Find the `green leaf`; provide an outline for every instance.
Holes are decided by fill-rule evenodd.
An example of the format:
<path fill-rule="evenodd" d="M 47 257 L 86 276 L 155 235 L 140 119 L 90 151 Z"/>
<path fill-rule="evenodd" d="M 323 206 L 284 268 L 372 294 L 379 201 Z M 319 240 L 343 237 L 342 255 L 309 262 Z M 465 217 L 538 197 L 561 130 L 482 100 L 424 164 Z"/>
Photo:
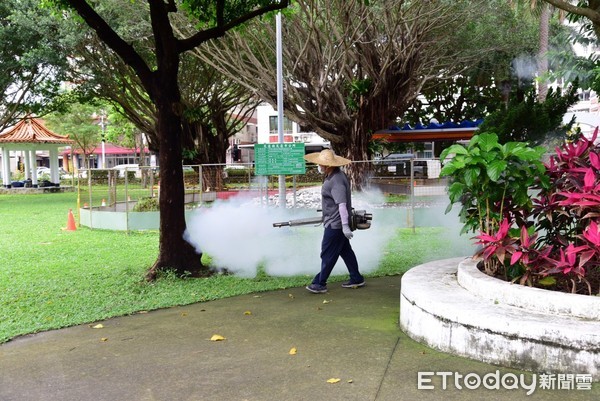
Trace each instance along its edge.
<path fill-rule="evenodd" d="M 487 162 L 484 157 L 480 156 L 478 154 L 473 157 L 470 158 L 470 160 L 468 160 L 468 164 L 472 166 L 481 165 L 486 165 L 487 163 Z"/>
<path fill-rule="evenodd" d="M 440 155 L 440 161 L 443 162 L 449 154 L 456 154 L 454 155 L 463 154 L 468 154 L 468 151 L 462 145 L 458 144 L 454 144 L 449 147 L 443 150 L 441 154 Z"/>
<path fill-rule="evenodd" d="M 485 160 L 486 165 L 487 164 L 492 162 L 495 160 L 500 160 L 504 159 L 502 153 L 493 149 L 491 150 L 486 152 L 482 155 Z"/>
<path fill-rule="evenodd" d="M 472 187 L 477 181 L 478 178 L 480 174 L 480 169 L 477 167 L 467 168 L 464 174 L 464 176 L 465 182 L 468 187 Z"/>
<path fill-rule="evenodd" d="M 489 151 L 495 148 L 500 148 L 500 146 L 498 142 L 498 137 L 496 134 L 492 133 L 482 133 L 484 134 L 480 134 L 479 147 L 484 151 Z"/>
<path fill-rule="evenodd" d="M 523 160 L 531 161 L 532 160 L 539 160 L 540 156 L 538 152 L 535 150 L 531 148 L 525 147 L 526 148 L 521 148 L 515 149 L 513 150 L 512 155 L 513 155 Z"/>
<path fill-rule="evenodd" d="M 457 167 L 453 164 L 447 164 L 441 169 L 440 174 L 440 176 L 449 176 L 453 174 L 457 169 Z"/>
<path fill-rule="evenodd" d="M 543 286 L 550 286 L 556 284 L 556 280 L 555 278 L 551 276 L 548 276 L 538 280 L 538 284 L 542 285 Z"/>
<path fill-rule="evenodd" d="M 469 142 L 468 147 L 469 149 L 473 148 L 478 145 L 478 144 L 480 140 L 480 136 L 478 135 L 474 135 Z"/>
<path fill-rule="evenodd" d="M 516 149 L 522 148 L 526 145 L 525 144 L 521 142 L 509 142 L 501 146 L 501 149 L 503 153 L 507 156 L 513 153 Z"/>
<path fill-rule="evenodd" d="M 511 238 L 519 238 L 520 236 L 520 230 L 522 229 L 514 227 L 516 228 L 510 228 L 508 232 L 508 236 Z"/>
<path fill-rule="evenodd" d="M 487 170 L 487 174 L 490 179 L 494 182 L 497 182 L 500 177 L 502 174 L 506 169 L 507 165 L 508 165 L 506 161 L 502 160 L 496 160 L 492 162 L 488 166 Z"/>
<path fill-rule="evenodd" d="M 464 155 L 458 155 L 451 161 L 450 165 L 451 164 L 457 169 L 461 169 L 465 167 L 467 162 L 469 159 L 469 157 Z"/>
<path fill-rule="evenodd" d="M 540 182 L 540 187 L 546 189 L 550 188 L 551 184 L 550 181 L 550 177 L 544 175 L 540 175 L 542 176 L 539 176 Z"/>
<path fill-rule="evenodd" d="M 453 203 L 457 202 L 463 194 L 464 192 L 465 186 L 463 183 L 457 182 L 453 182 L 448 189 L 448 193 L 451 201 Z"/>

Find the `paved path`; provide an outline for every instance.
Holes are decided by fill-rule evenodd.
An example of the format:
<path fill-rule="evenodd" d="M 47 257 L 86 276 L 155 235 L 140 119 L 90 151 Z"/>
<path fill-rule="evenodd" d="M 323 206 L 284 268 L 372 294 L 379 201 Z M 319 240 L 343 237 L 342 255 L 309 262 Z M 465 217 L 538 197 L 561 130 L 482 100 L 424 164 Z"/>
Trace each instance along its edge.
<path fill-rule="evenodd" d="M 217 401 L 268 400 L 362 401 L 433 400 L 600 400 L 600 384 L 594 384 L 592 390 L 537 390 L 529 397 L 526 389 L 489 390 L 481 386 L 478 390 L 456 389 L 452 377 L 443 391 L 441 376 L 434 377 L 432 390 L 417 389 L 418 371 L 475 373 L 481 377 L 487 374 L 522 374 L 517 371 L 497 367 L 436 352 L 409 339 L 398 328 L 400 276 L 368 279 L 366 287 L 352 290 L 340 288 L 339 283 L 330 283 L 330 293 L 315 296 L 302 288 L 297 288 L 243 296 L 100 321 L 104 328 L 94 329 L 90 324 L 23 337 L 0 346 L 0 401 L 80 401 L 213 400 Z M 214 333 L 226 337 L 224 341 L 210 341 Z M 526 383 L 531 383 L 532 374 L 525 374 Z M 328 379 L 340 379 L 337 383 L 328 383 Z M 292 348 L 297 350 L 296 355 L 289 355 Z"/>

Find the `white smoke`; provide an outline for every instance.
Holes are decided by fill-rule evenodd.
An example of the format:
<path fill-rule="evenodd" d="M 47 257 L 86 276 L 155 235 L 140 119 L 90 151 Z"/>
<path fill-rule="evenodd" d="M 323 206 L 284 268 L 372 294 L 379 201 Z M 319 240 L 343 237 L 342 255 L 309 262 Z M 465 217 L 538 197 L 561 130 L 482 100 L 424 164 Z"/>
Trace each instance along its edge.
<path fill-rule="evenodd" d="M 522 80 L 529 80 L 535 78 L 537 73 L 537 62 L 535 58 L 529 55 L 521 55 L 512 60 L 512 67 L 517 77 Z"/>
<path fill-rule="evenodd" d="M 323 230 L 321 224 L 317 227 L 311 225 L 279 228 L 273 227 L 273 223 L 303 218 L 319 218 L 322 214 L 315 209 L 292 209 L 261 205 L 251 201 L 250 200 L 215 201 L 211 207 L 198 209 L 188 222 L 188 229 L 183 237 L 199 251 L 211 256 L 214 266 L 225 269 L 242 277 L 256 277 L 259 266 L 263 266 L 266 273 L 272 276 L 313 275 L 320 271 L 320 247 Z M 377 268 L 384 254 L 384 249 L 399 226 L 404 225 L 389 218 L 378 218 L 378 212 L 384 209 L 375 209 L 383 203 L 383 195 L 370 192 L 353 195 L 353 205 L 356 210 L 365 210 L 373 215 L 372 228 L 365 230 L 355 230 L 351 244 L 358 258 L 360 273 L 369 273 Z M 332 274 L 347 274 L 347 269 L 340 257 Z"/>

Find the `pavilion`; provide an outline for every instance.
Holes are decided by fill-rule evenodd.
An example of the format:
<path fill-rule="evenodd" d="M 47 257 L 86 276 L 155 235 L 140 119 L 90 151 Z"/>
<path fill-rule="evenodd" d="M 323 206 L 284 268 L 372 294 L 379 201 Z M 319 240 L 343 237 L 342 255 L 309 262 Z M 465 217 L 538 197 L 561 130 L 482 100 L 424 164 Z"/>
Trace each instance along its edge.
<path fill-rule="evenodd" d="M 59 135 L 54 133 L 45 127 L 38 118 L 27 117 L 0 134 L 0 148 L 2 151 L 2 179 L 4 188 L 11 188 L 12 184 L 11 179 L 11 169 L 10 156 L 11 152 L 20 152 L 24 153 L 24 165 L 25 181 L 31 180 L 31 187 L 38 187 L 38 182 L 36 160 L 36 151 L 49 151 L 50 182 L 52 186 L 60 186 L 60 181 L 58 159 L 59 155 L 58 151 L 60 147 L 68 146 L 76 143 L 67 137 L 69 135 Z"/>

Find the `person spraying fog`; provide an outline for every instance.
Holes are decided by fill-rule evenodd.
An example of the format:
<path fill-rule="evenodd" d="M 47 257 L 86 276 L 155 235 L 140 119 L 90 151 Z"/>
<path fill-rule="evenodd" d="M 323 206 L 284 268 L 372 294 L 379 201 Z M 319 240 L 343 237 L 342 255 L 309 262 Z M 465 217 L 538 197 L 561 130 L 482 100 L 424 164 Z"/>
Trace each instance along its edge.
<path fill-rule="evenodd" d="M 321 190 L 321 196 L 324 232 L 321 245 L 321 268 L 312 281 L 306 288 L 310 293 L 327 293 L 327 281 L 339 257 L 345 262 L 351 279 L 341 285 L 345 288 L 357 288 L 365 286 L 365 281 L 359 270 L 358 261 L 350 243 L 353 233 L 350 227 L 350 217 L 352 208 L 350 183 L 346 175 L 339 167 L 349 164 L 350 160 L 337 155 L 330 149 L 326 149 L 318 153 L 312 153 L 304 156 L 305 160 L 318 165 L 319 172 L 325 176 Z"/>

